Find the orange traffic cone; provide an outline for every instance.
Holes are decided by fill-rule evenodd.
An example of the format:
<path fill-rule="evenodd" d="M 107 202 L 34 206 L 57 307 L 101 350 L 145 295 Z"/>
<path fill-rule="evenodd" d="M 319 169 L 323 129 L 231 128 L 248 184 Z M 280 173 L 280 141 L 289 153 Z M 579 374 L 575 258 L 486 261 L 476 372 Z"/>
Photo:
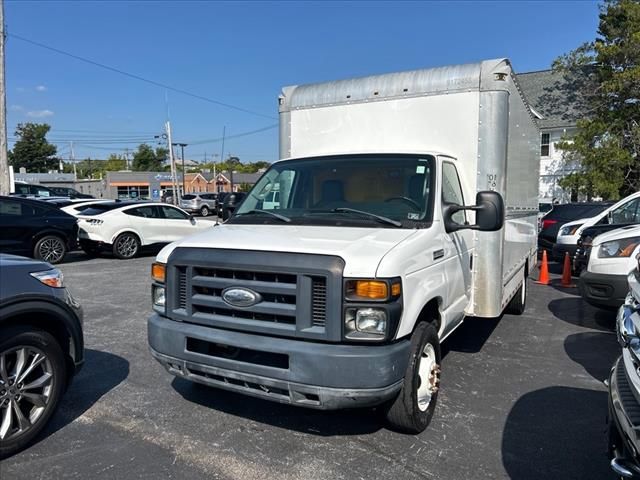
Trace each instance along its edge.
<path fill-rule="evenodd" d="M 542 261 L 540 268 L 540 272 L 539 279 L 534 283 L 545 285 L 549 285 L 550 283 L 548 268 L 548 263 L 546 250 L 543 250 Z"/>
<path fill-rule="evenodd" d="M 568 252 L 565 252 L 563 271 L 561 282 L 561 286 L 566 287 L 576 287 L 576 285 L 572 283 L 571 264 L 569 254 Z"/>

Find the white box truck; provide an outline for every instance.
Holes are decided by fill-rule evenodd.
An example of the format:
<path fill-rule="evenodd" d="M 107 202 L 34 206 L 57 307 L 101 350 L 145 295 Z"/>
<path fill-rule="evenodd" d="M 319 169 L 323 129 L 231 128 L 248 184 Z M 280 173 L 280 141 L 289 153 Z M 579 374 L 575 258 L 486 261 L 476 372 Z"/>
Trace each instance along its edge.
<path fill-rule="evenodd" d="M 536 261 L 539 131 L 507 59 L 284 88 L 279 100 L 281 159 L 265 172 L 229 222 L 168 246 L 160 252 L 153 266 L 153 314 L 147 323 L 151 354 L 174 376 L 284 403 L 322 409 L 383 405 L 392 427 L 408 432 L 424 431 L 433 414 L 439 389 L 441 354 L 440 344 L 467 317 L 498 317 L 506 309 L 521 314 L 526 301 L 526 278 Z M 272 191 L 279 191 L 279 203 L 265 202 Z"/>

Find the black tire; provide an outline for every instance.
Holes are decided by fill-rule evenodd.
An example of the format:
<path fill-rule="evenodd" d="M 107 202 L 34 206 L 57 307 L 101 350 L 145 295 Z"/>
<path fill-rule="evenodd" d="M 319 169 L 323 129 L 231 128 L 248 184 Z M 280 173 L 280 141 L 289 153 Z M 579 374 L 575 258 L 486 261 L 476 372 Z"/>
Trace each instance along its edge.
<path fill-rule="evenodd" d="M 119 235 L 115 240 L 112 247 L 114 256 L 120 259 L 130 259 L 135 257 L 139 253 L 140 247 L 140 241 L 137 235 L 130 232 L 126 232 Z"/>
<path fill-rule="evenodd" d="M 510 301 L 505 310 L 505 313 L 516 315 L 522 315 L 526 309 L 527 287 L 527 279 L 525 278 L 522 284 L 518 290 L 515 295 Z"/>
<path fill-rule="evenodd" d="M 0 338 L 5 339 L 0 342 L 0 357 L 5 356 L 7 380 L 11 379 L 11 370 L 15 373 L 14 367 L 17 362 L 16 351 L 22 349 L 28 352 L 44 355 L 45 359 L 29 373 L 24 375 L 26 369 L 22 369 L 23 375 L 22 383 L 12 383 L 13 393 L 3 383 L 0 387 L 0 416 L 4 414 L 6 408 L 12 408 L 15 404 L 25 417 L 37 415 L 32 424 L 23 429 L 18 428 L 18 418 L 14 409 L 12 415 L 12 424 L 9 430 L 4 433 L 5 438 L 0 440 L 0 459 L 6 458 L 24 448 L 37 436 L 47 423 L 57 407 L 67 384 L 67 372 L 64 354 L 55 338 L 47 332 L 26 326 L 21 326 L 0 330 Z M 24 395 L 15 396 L 19 389 L 28 394 L 39 397 L 44 406 L 37 407 Z M 45 380 L 46 387 L 40 388 L 33 387 L 37 380 L 44 378 L 46 374 L 52 375 Z M 29 357 L 28 356 L 25 365 L 30 366 Z M 3 373 L 0 368 L 0 378 Z M 49 386 L 48 393 L 44 393 Z M 44 408 L 39 413 L 39 408 Z"/>
<path fill-rule="evenodd" d="M 210 214 L 210 212 L 209 208 L 205 205 L 201 207 L 200 212 L 201 216 L 206 217 Z"/>
<path fill-rule="evenodd" d="M 388 404 L 386 411 L 386 420 L 391 428 L 401 432 L 415 434 L 422 432 L 427 428 L 433 416 L 437 402 L 440 375 L 441 353 L 439 340 L 436 328 L 433 323 L 421 322 L 416 328 L 412 336 L 409 361 L 401 389 L 397 397 Z M 420 365 L 424 358 L 428 344 L 432 347 L 435 358 L 435 367 L 431 370 L 433 381 L 433 388 L 428 404 L 420 404 L 418 400 L 419 389 L 422 383 L 419 373 Z"/>
<path fill-rule="evenodd" d="M 33 257 L 36 259 L 45 261 L 52 264 L 58 264 L 63 260 L 67 252 L 67 246 L 64 239 L 56 235 L 46 235 L 38 240 L 34 246 Z"/>

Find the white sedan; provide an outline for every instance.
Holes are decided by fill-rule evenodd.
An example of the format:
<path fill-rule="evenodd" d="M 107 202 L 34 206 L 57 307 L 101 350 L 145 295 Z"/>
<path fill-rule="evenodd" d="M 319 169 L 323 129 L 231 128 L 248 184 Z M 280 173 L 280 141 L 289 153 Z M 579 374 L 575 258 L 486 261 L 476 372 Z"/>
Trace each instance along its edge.
<path fill-rule="evenodd" d="M 138 202 L 124 202 L 115 201 L 93 205 L 77 215 L 79 231 L 78 236 L 80 245 L 85 252 L 93 257 L 103 251 L 111 251 L 117 258 L 126 259 L 135 257 L 143 246 L 169 243 L 214 226 L 213 222 L 197 220 L 182 209 L 162 203 Z"/>

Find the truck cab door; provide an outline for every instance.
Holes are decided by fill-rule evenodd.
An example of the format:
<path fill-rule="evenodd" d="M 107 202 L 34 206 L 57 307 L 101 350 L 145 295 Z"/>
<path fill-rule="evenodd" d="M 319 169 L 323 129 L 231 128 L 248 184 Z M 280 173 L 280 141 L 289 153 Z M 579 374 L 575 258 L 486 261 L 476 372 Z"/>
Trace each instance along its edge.
<path fill-rule="evenodd" d="M 444 233 L 443 250 L 443 260 L 447 291 L 446 307 L 444 311 L 444 335 L 462 321 L 471 297 L 473 240 L 473 231 L 465 229 L 450 233 Z M 465 205 L 460 181 L 455 165 L 445 160 L 442 164 L 442 207 L 451 204 Z M 466 211 L 460 211 L 454 214 L 453 218 L 457 223 L 464 224 L 467 220 Z"/>

